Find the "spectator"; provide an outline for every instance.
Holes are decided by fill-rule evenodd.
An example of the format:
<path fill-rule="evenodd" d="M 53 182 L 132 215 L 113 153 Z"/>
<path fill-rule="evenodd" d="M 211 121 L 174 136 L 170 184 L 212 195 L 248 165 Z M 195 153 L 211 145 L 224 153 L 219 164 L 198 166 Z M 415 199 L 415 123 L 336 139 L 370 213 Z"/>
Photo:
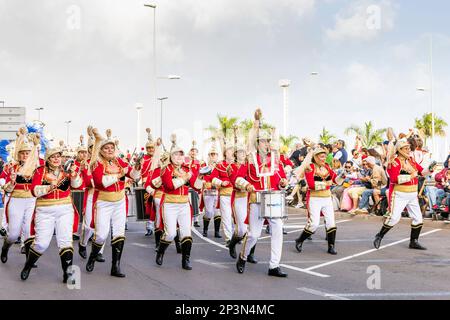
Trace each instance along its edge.
<path fill-rule="evenodd" d="M 353 149 L 351 152 L 352 156 L 352 159 L 350 161 L 352 162 L 353 166 L 360 168 L 362 164 L 361 154 L 360 153 L 357 149 Z"/>
<path fill-rule="evenodd" d="M 335 172 L 338 174 L 338 178 L 336 180 L 338 184 L 337 186 L 333 187 L 331 191 L 333 195 L 337 196 L 336 197 L 339 201 L 340 204 L 342 200 L 342 195 L 345 189 L 346 189 L 352 185 L 353 181 L 357 179 L 357 175 L 356 171 L 352 170 L 354 169 L 353 164 L 351 161 L 347 161 L 344 166 L 343 171 L 342 168 L 339 172 Z"/>
<path fill-rule="evenodd" d="M 446 161 L 444 163 L 444 167 L 448 169 L 450 164 L 450 151 L 449 154 L 447 157 Z"/>
<path fill-rule="evenodd" d="M 332 150 L 333 148 L 331 144 L 326 144 L 328 145 L 324 145 L 324 147 L 327 151 L 328 152 L 326 160 L 326 164 L 327 163 L 331 166 L 333 162 L 333 152 Z"/>
<path fill-rule="evenodd" d="M 334 153 L 334 159 L 336 159 L 340 161 L 343 166 L 348 159 L 348 155 L 346 150 L 345 149 L 345 142 L 342 140 L 338 140 L 335 145 L 337 152 Z"/>
<path fill-rule="evenodd" d="M 444 199 L 446 199 L 444 212 L 448 214 L 449 210 L 450 192 L 450 171 L 448 168 L 444 168 L 442 171 L 436 174 L 435 179 L 437 183 L 436 184 L 437 191 L 436 192 L 436 203 L 433 207 L 434 211 L 435 210 L 439 209 L 439 207 Z"/>
<path fill-rule="evenodd" d="M 371 173 L 365 185 L 367 189 L 363 191 L 361 199 L 359 206 L 359 209 L 354 212 L 360 214 L 368 214 L 369 200 L 372 195 L 376 204 L 379 202 L 380 196 L 385 196 L 385 194 L 382 194 L 382 190 L 386 191 L 387 178 L 386 174 L 383 168 L 376 164 L 376 159 L 372 156 L 368 156 L 365 160 L 367 167 L 369 168 Z"/>
<path fill-rule="evenodd" d="M 366 159 L 363 160 L 362 164 L 363 168 L 360 172 L 358 176 L 359 180 L 358 186 L 355 182 L 354 187 L 353 187 L 349 189 L 348 194 L 352 200 L 353 208 L 349 211 L 351 214 L 355 214 L 358 207 L 359 198 L 361 197 L 363 193 L 366 189 L 370 189 L 372 187 L 370 181 L 372 173 L 372 171 L 369 167 Z"/>
<path fill-rule="evenodd" d="M 300 166 L 303 161 L 308 153 L 308 148 L 312 147 L 312 140 L 308 138 L 303 138 L 303 142 L 304 146 L 297 150 L 291 155 L 290 159 L 294 164 L 295 168 L 296 167 Z"/>

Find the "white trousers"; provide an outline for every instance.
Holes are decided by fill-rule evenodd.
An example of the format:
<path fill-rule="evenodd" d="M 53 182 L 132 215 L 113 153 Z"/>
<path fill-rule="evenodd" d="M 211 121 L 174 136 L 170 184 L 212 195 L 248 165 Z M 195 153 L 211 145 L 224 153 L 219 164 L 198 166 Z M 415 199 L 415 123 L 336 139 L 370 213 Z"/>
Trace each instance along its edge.
<path fill-rule="evenodd" d="M 418 192 L 404 192 L 394 191 L 392 195 L 391 202 L 391 209 L 385 224 L 390 226 L 394 226 L 400 221 L 402 212 L 406 207 L 409 214 L 412 220 L 412 225 L 415 226 L 423 223 L 423 218 L 418 199 Z"/>
<path fill-rule="evenodd" d="M 204 196 L 205 214 L 204 216 L 208 219 L 210 220 L 214 218 L 212 217 L 219 216 L 220 216 L 220 211 L 216 208 L 217 204 L 217 196 Z"/>
<path fill-rule="evenodd" d="M 235 235 L 240 238 L 244 237 L 244 236 L 247 232 L 247 226 L 245 222 L 247 215 L 247 205 L 248 201 L 247 197 L 244 197 L 240 198 L 235 198 L 234 207 L 233 213 L 235 222 Z"/>
<path fill-rule="evenodd" d="M 180 234 L 180 241 L 186 237 L 191 237 L 191 220 L 190 203 L 164 203 L 163 214 L 164 229 L 164 233 L 161 239 L 165 241 L 170 242 L 176 237 L 177 233 L 177 223 L 179 228 Z"/>
<path fill-rule="evenodd" d="M 19 236 L 22 236 L 22 240 L 30 239 L 30 233 L 31 223 L 35 207 L 36 202 L 36 198 L 11 198 L 8 207 L 8 219 L 9 221 L 7 230 L 8 232 L 7 241 L 10 243 L 14 242 L 18 240 Z"/>
<path fill-rule="evenodd" d="M 312 233 L 316 231 L 320 224 L 320 219 L 321 213 L 323 213 L 327 230 L 336 227 L 335 220 L 333 203 L 331 197 L 310 197 L 309 202 L 309 216 L 307 224 L 304 228 Z"/>
<path fill-rule="evenodd" d="M 37 207 L 35 217 L 35 238 L 33 248 L 38 253 L 43 254 L 49 246 L 55 230 L 56 228 L 56 238 L 58 249 L 68 248 L 72 248 L 72 238 L 74 218 L 75 213 L 72 204 L 66 204 L 64 205 L 58 205 L 43 207 Z"/>
<path fill-rule="evenodd" d="M 95 220 L 94 243 L 103 245 L 105 243 L 107 238 L 110 231 L 112 232 L 112 239 L 125 236 L 126 212 L 126 204 L 125 198 L 121 200 L 116 202 L 110 202 L 98 200 L 96 206 L 97 211 L 95 215 Z"/>
<path fill-rule="evenodd" d="M 233 234 L 232 208 L 231 207 L 231 196 L 220 196 L 220 208 L 221 216 L 222 220 L 221 221 L 223 230 L 225 237 L 225 241 L 226 241 L 230 240 Z"/>
<path fill-rule="evenodd" d="M 94 229 L 90 227 L 92 219 L 92 214 L 93 194 L 89 194 L 87 200 L 85 212 L 84 217 L 83 215 L 82 231 L 80 239 L 80 245 L 86 247 L 88 244 L 89 239 L 94 235 Z M 105 246 L 106 245 L 103 245 L 100 251 L 100 254 L 104 254 L 103 253 Z"/>
<path fill-rule="evenodd" d="M 161 219 L 160 208 L 161 198 L 156 198 L 153 200 L 154 202 L 156 212 L 155 217 L 155 229 L 159 229 L 160 223 L 161 223 Z"/>
<path fill-rule="evenodd" d="M 6 231 L 8 226 L 7 224 L 6 213 L 5 214 L 6 208 L 6 204 L 8 203 L 9 197 L 5 195 L 4 200 L 4 207 L 2 211 L 0 213 L 0 228 L 4 228 Z"/>
<path fill-rule="evenodd" d="M 250 210 L 248 232 L 247 236 L 245 239 L 242 247 L 241 256 L 242 259 L 246 260 L 252 248 L 256 243 L 261 234 L 264 223 L 264 219 L 260 219 L 260 204 L 250 204 Z M 270 219 L 269 222 L 271 230 L 271 252 L 269 266 L 270 269 L 277 268 L 281 260 L 282 251 L 283 243 L 283 224 L 282 219 Z"/>

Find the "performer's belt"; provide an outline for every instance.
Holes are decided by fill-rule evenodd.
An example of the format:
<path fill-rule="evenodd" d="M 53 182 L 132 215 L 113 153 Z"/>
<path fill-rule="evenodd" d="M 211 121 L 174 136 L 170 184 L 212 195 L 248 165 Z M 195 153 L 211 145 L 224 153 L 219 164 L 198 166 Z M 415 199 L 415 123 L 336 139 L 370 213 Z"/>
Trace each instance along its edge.
<path fill-rule="evenodd" d="M 46 199 L 38 198 L 36 202 L 36 207 L 46 207 L 50 206 L 61 205 L 72 204 L 71 198 L 70 197 L 66 197 L 64 198 L 50 199 Z"/>
<path fill-rule="evenodd" d="M 206 182 L 204 186 L 205 189 L 212 189 L 212 183 L 210 182 Z"/>
<path fill-rule="evenodd" d="M 248 193 L 244 191 L 236 191 L 235 194 L 235 198 L 243 198 L 247 197 Z"/>
<path fill-rule="evenodd" d="M 11 197 L 14 198 L 33 198 L 31 191 L 27 190 L 21 190 L 13 189 L 15 190 L 11 193 Z"/>
<path fill-rule="evenodd" d="M 117 202 L 123 200 L 125 196 L 125 190 L 123 190 L 121 191 L 113 192 L 99 191 L 98 200 L 109 202 Z"/>
<path fill-rule="evenodd" d="M 231 196 L 233 191 L 233 187 L 228 187 L 224 188 L 220 188 L 219 194 L 221 195 L 219 196 Z"/>
<path fill-rule="evenodd" d="M 154 195 L 153 198 L 156 199 L 161 199 L 163 194 L 164 194 L 161 190 L 157 190 Z"/>
<path fill-rule="evenodd" d="M 164 200 L 165 203 L 188 203 L 189 201 L 188 195 L 178 195 L 166 194 Z"/>
<path fill-rule="evenodd" d="M 331 192 L 328 188 L 328 190 L 322 190 L 318 191 L 314 190 L 310 190 L 310 197 L 315 197 L 324 198 L 329 197 L 331 196 Z"/>
<path fill-rule="evenodd" d="M 409 193 L 418 192 L 418 185 L 400 185 L 396 184 L 394 187 L 394 191 L 403 192 Z"/>

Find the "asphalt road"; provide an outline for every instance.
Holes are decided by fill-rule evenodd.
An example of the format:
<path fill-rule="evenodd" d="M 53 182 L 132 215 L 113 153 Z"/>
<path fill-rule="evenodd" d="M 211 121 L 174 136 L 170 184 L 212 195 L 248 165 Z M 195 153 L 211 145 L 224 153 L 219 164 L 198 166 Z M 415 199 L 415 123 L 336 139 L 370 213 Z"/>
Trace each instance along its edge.
<path fill-rule="evenodd" d="M 144 237 L 144 223 L 130 221 L 121 267 L 127 276 L 123 280 L 109 276 L 111 255 L 109 243 L 105 251 L 106 263 L 96 263 L 95 271 L 89 275 L 85 270 L 85 261 L 77 254 L 78 242 L 74 243 L 76 254 L 74 264 L 80 267 L 80 287 L 72 289 L 63 284 L 57 247 L 54 241 L 38 262 L 38 268 L 32 271 L 27 281 L 21 281 L 18 276 L 25 260 L 17 244 L 11 249 L 8 263 L 0 265 L 0 299 L 216 299 L 220 300 L 273 299 L 303 299 L 333 300 L 352 299 L 450 299 L 450 230 L 427 226 L 422 231 L 421 243 L 429 248 L 426 252 L 408 249 L 410 227 L 405 222 L 395 227 L 384 239 L 380 250 L 373 250 L 372 242 L 381 225 L 381 219 L 365 219 L 338 218 L 337 248 L 338 256 L 332 256 L 326 253 L 325 231 L 322 225 L 311 241 L 306 240 L 302 254 L 295 250 L 294 241 L 305 224 L 306 219 L 304 210 L 291 211 L 286 227 L 289 234 L 284 237 L 282 267 L 289 275 L 286 280 L 267 276 L 271 237 L 263 232 L 256 249 L 256 257 L 261 261 L 256 265 L 247 264 L 245 274 L 237 274 L 234 262 L 221 242 L 212 237 L 205 239 L 198 233 L 193 233 L 194 243 L 191 255 L 192 271 L 181 270 L 181 255 L 177 255 L 173 245 L 168 248 L 162 267 L 155 265 L 154 238 Z"/>

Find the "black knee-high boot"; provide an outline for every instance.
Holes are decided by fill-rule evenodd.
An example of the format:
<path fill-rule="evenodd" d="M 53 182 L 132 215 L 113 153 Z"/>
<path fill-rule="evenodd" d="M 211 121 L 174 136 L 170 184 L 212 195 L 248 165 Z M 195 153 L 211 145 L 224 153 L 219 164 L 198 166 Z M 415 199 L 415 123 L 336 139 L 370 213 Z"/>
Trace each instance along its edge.
<path fill-rule="evenodd" d="M 411 225 L 411 232 L 409 248 L 411 249 L 426 250 L 428 250 L 426 248 L 421 245 L 418 241 L 418 240 L 423 224 L 420 224 L 416 226 Z"/>
<path fill-rule="evenodd" d="M 192 268 L 190 264 L 190 254 L 192 246 L 192 237 L 185 237 L 181 243 L 182 255 L 182 268 L 186 270 L 192 270 Z"/>
<path fill-rule="evenodd" d="M 381 241 L 385 235 L 392 227 L 384 224 L 381 229 L 379 233 L 376 234 L 374 242 L 374 247 L 378 250 L 381 244 Z"/>
<path fill-rule="evenodd" d="M 28 239 L 24 242 L 24 246 L 26 259 L 27 259 L 29 254 L 30 248 L 34 240 L 34 238 L 30 238 Z M 32 268 L 37 268 L 37 265 L 35 264 L 33 264 Z"/>
<path fill-rule="evenodd" d="M 204 217 L 203 220 L 203 236 L 206 237 L 208 236 L 208 229 L 210 221 L 210 219 Z"/>
<path fill-rule="evenodd" d="M 124 246 L 125 237 L 119 237 L 114 240 L 113 240 L 111 244 L 112 248 L 112 259 L 111 276 L 122 278 L 126 275 L 122 273 L 120 267 L 120 263 L 123 250 Z"/>
<path fill-rule="evenodd" d="M 247 257 L 247 262 L 254 264 L 257 264 L 258 262 L 257 258 L 256 260 L 254 256 L 256 245 L 256 243 L 251 249 L 249 255 Z"/>
<path fill-rule="evenodd" d="M 335 249 L 335 244 L 336 234 L 337 228 L 335 227 L 328 230 L 327 231 L 328 250 L 328 253 L 334 255 L 338 254 L 337 253 Z"/>
<path fill-rule="evenodd" d="M 238 243 L 244 238 L 240 237 L 239 237 L 235 234 L 234 233 L 230 241 L 229 246 L 229 253 L 232 258 L 235 259 L 237 258 L 236 247 L 237 243 Z"/>
<path fill-rule="evenodd" d="M 98 244 L 93 241 L 92 242 L 92 247 L 91 252 L 89 256 L 88 261 L 86 265 L 86 270 L 87 272 L 91 272 L 94 270 L 95 262 L 100 251 L 103 245 L 104 244 Z"/>
<path fill-rule="evenodd" d="M 310 237 L 314 233 L 306 229 L 304 229 L 300 236 L 300 237 L 295 240 L 296 245 L 295 246 L 298 252 L 302 252 L 302 246 L 304 241 Z"/>
<path fill-rule="evenodd" d="M 220 234 L 221 218 L 220 216 L 216 216 L 214 219 L 214 223 L 215 233 L 214 237 L 217 238 L 222 238 Z"/>
<path fill-rule="evenodd" d="M 4 241 L 1 251 L 1 261 L 2 263 L 6 263 L 8 259 L 8 254 L 10 247 L 14 244 L 9 242 L 5 238 Z"/>
<path fill-rule="evenodd" d="M 161 238 L 159 248 L 156 257 L 156 263 L 161 266 L 163 264 L 163 260 L 164 254 L 167 248 L 170 244 L 170 242 L 166 241 L 162 239 Z"/>
<path fill-rule="evenodd" d="M 73 248 L 65 248 L 60 251 L 61 267 L 62 265 L 63 275 L 63 283 L 67 283 L 68 279 L 71 274 L 69 273 L 68 272 L 68 268 L 72 265 L 73 261 Z"/>
<path fill-rule="evenodd" d="M 155 251 L 159 251 L 158 250 L 160 244 L 160 241 L 163 231 L 159 229 L 156 229 L 154 233 L 155 239 Z"/>
<path fill-rule="evenodd" d="M 21 275 L 20 275 L 22 280 L 26 280 L 29 276 L 29 274 L 34 265 L 40 257 L 41 255 L 32 248 L 31 247 L 24 267 L 22 271 L 21 270 Z"/>
<path fill-rule="evenodd" d="M 175 238 L 174 239 L 176 250 L 178 254 L 181 254 L 182 253 L 181 248 L 180 241 L 180 237 L 179 230 L 177 230 L 177 234 Z"/>

